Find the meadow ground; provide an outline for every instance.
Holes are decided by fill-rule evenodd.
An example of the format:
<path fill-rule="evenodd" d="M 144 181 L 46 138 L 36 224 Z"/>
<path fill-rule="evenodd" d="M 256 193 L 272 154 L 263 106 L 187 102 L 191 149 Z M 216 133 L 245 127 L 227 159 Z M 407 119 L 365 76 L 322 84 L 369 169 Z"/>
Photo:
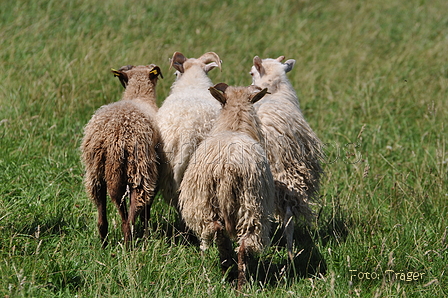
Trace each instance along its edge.
<path fill-rule="evenodd" d="M 98 107 L 120 99 L 122 87 L 109 71 L 111 67 L 154 63 L 160 66 L 165 77 L 158 85 L 159 105 L 167 95 L 174 79 L 173 70 L 168 70 L 168 59 L 176 50 L 194 58 L 210 50 L 218 53 L 224 62 L 222 72 L 215 70 L 210 73 L 212 81 L 245 86 L 251 83 L 249 72 L 254 56 L 295 58 L 296 66 L 288 75 L 300 98 L 301 107 L 309 123 L 326 145 L 327 157 L 319 202 L 315 207 L 318 217 L 313 226 L 297 228 L 299 257 L 289 273 L 281 274 L 286 254 L 281 246 L 274 245 L 259 261 L 269 269 L 270 282 L 264 283 L 262 268 L 244 291 L 245 295 L 257 297 L 442 297 L 447 295 L 448 221 L 447 154 L 448 84 L 448 4 L 445 0 L 313 1 L 159 1 L 41 1 L 1 1 L 0 17 L 0 297 L 230 297 L 238 293 L 222 279 L 215 247 L 201 257 L 196 246 L 182 242 L 172 228 L 177 215 L 158 198 L 153 208 L 151 237 L 136 242 L 132 251 L 125 251 L 121 244 L 121 231 L 111 226 L 111 246 L 101 250 L 96 225 L 96 210 L 85 194 L 79 148 L 84 126 Z M 119 221 L 117 211 L 110 205 L 109 214 L 115 223 Z"/>

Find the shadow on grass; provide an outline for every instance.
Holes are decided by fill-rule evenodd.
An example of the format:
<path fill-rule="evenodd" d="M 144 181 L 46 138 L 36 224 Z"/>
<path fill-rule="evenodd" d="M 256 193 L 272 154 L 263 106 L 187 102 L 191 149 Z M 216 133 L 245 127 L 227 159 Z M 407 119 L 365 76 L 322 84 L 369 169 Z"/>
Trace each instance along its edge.
<path fill-rule="evenodd" d="M 294 231 L 294 242 L 296 254 L 294 260 L 291 262 L 287 256 L 286 247 L 286 241 L 283 235 L 283 229 L 278 224 L 274 224 L 273 229 L 272 244 L 267 254 L 259 258 L 252 258 L 249 262 L 247 270 L 249 275 L 248 279 L 254 282 L 269 285 L 275 285 L 281 282 L 291 283 L 302 278 L 310 278 L 324 276 L 327 271 L 327 264 L 319 248 L 325 247 L 330 242 L 336 242 L 336 245 L 345 241 L 349 232 L 350 220 L 342 211 L 339 205 L 327 209 L 323 208 L 319 212 L 315 228 L 304 225 L 297 224 Z M 152 237 L 163 238 L 170 244 L 193 246 L 199 247 L 199 240 L 191 233 L 183 232 L 183 225 L 178 218 L 174 223 L 166 218 L 154 218 L 150 221 L 152 225 L 150 229 Z M 234 267 L 228 274 L 227 280 L 233 284 L 236 275 Z"/>
<path fill-rule="evenodd" d="M 248 266 L 249 278 L 258 283 L 275 286 L 279 283 L 292 283 L 298 279 L 318 277 L 326 274 L 327 268 L 326 262 L 315 243 L 313 236 L 309 230 L 305 227 L 296 226 L 294 235 L 295 255 L 294 260 L 290 260 L 286 251 L 286 242 L 283 236 L 283 232 L 281 228 L 276 229 L 273 238 L 273 243 L 271 248 L 267 255 L 259 259 L 252 258 Z"/>
<path fill-rule="evenodd" d="M 303 224 L 296 224 L 294 232 L 295 257 L 293 261 L 288 260 L 286 250 L 286 241 L 283 235 L 283 229 L 275 223 L 273 227 L 272 244 L 268 253 L 259 258 L 252 258 L 248 265 L 249 280 L 267 285 L 275 285 L 281 282 L 290 283 L 302 278 L 310 278 L 324 276 L 327 271 L 327 264 L 320 250 L 331 242 L 337 245 L 345 241 L 348 235 L 351 222 L 338 203 L 330 208 L 322 207 L 318 214 L 314 228 Z M 149 232 L 149 237 L 165 240 L 168 245 L 179 245 L 199 247 L 199 240 L 190 232 L 186 232 L 183 224 L 173 209 L 169 216 L 158 212 L 151 214 Z M 144 230 L 138 220 L 136 227 L 136 237 L 144 237 Z M 234 283 L 235 272 L 228 272 L 227 281 Z"/>
<path fill-rule="evenodd" d="M 349 228 L 353 225 L 353 221 L 348 214 L 345 213 L 342 209 L 339 202 L 339 198 L 335 198 L 336 204 L 331 208 L 326 208 L 322 207 L 319 212 L 317 219 L 317 228 L 318 226 L 317 234 L 318 238 L 321 242 L 322 246 L 326 246 L 330 241 L 334 241 L 338 244 L 345 241 L 349 233 Z"/>
<path fill-rule="evenodd" d="M 249 270 L 256 273 L 254 280 L 266 284 L 276 284 L 282 281 L 289 283 L 301 278 L 310 278 L 324 276 L 327 271 L 327 265 L 325 260 L 319 249 L 326 246 L 330 242 L 334 242 L 338 245 L 346 240 L 352 222 L 349 217 L 343 212 L 338 200 L 336 198 L 336 205 L 331 208 L 321 208 L 317 217 L 315 228 L 304 225 L 296 224 L 294 232 L 295 258 L 290 262 L 286 252 L 286 243 L 281 226 L 274 227 L 275 232 L 272 238 L 272 248 L 278 252 L 276 256 L 284 256 L 282 257 L 269 257 L 264 260 L 252 260 Z"/>

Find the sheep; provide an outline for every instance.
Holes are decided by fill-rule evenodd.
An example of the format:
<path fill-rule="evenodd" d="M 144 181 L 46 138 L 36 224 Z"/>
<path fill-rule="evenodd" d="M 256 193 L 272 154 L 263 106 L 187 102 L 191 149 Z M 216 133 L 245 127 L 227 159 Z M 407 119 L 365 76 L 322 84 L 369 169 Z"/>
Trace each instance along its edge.
<path fill-rule="evenodd" d="M 201 242 L 200 247 L 202 251 L 208 248 L 215 237 L 219 252 L 222 270 L 224 274 L 233 264 L 231 239 L 236 239 L 239 245 L 237 249 L 238 263 L 238 290 L 246 283 L 246 263 L 249 256 L 260 252 L 270 244 L 270 215 L 274 207 L 274 182 L 262 144 L 263 138 L 253 105 L 265 95 L 267 90 L 258 88 L 254 86 L 246 87 L 230 87 L 222 83 L 210 88 L 210 92 L 223 105 L 222 110 L 215 123 L 209 136 L 200 144 L 192 157 L 184 175 L 179 191 L 179 207 L 182 217 L 188 228 L 196 234 Z"/>
<path fill-rule="evenodd" d="M 160 140 L 160 134 L 155 121 L 158 108 L 156 104 L 156 86 L 159 75 L 163 78 L 160 68 L 153 64 L 146 66 L 124 66 L 117 70 L 112 69 L 114 76 L 118 77 L 125 90 L 121 100 L 99 108 L 85 127 L 81 148 L 82 154 L 82 161 L 85 166 L 85 186 L 88 194 L 95 204 L 98 210 L 98 228 L 103 247 L 107 246 L 108 223 L 107 219 L 106 198 L 108 192 L 111 199 L 118 209 L 122 221 L 121 225 L 125 243 L 128 243 L 132 235 L 131 228 L 135 223 L 136 216 L 140 215 L 146 230 L 151 204 L 154 198 L 159 170 L 159 165 L 156 147 Z M 126 194 L 129 194 L 129 213 L 127 209 Z"/>
<path fill-rule="evenodd" d="M 301 111 L 296 93 L 288 79 L 286 73 L 292 70 L 296 60 L 291 59 L 282 64 L 285 57 L 281 56 L 276 59 L 261 59 L 256 55 L 253 60 L 253 65 L 250 72 L 253 80 L 252 84 L 269 90 L 271 94 L 267 95 L 254 106 L 261 123 L 262 130 L 266 139 L 266 151 L 276 185 L 276 214 L 283 223 L 289 258 L 292 260 L 294 256 L 292 252 L 294 225 L 293 218 L 305 217 L 309 222 L 313 217 L 313 213 L 309 205 L 310 200 L 316 197 L 319 190 L 319 184 L 322 171 L 320 162 L 324 156 L 322 143 L 306 121 Z"/>
<path fill-rule="evenodd" d="M 208 90 L 213 84 L 207 75 L 209 71 L 217 67 L 221 69 L 221 60 L 215 52 L 208 52 L 197 58 L 186 58 L 181 52 L 175 52 L 170 60 L 170 66 L 176 69 L 176 80 L 171 87 L 170 94 L 164 101 L 158 112 L 157 117 L 161 135 L 162 145 L 159 149 L 161 158 L 161 169 L 160 188 L 165 201 L 177 208 L 178 196 L 178 189 L 191 156 L 196 148 L 209 132 L 221 108 L 220 104 L 212 97 Z"/>

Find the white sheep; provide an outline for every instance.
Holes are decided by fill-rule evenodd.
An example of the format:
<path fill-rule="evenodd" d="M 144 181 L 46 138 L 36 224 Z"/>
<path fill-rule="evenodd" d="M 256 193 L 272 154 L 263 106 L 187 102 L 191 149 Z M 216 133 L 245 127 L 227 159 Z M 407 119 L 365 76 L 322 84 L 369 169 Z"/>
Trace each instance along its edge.
<path fill-rule="evenodd" d="M 208 134 L 221 108 L 220 104 L 213 98 L 208 90 L 213 84 L 207 75 L 209 71 L 216 67 L 221 68 L 221 60 L 215 52 L 208 52 L 197 58 L 188 58 L 176 51 L 170 61 L 170 66 L 176 69 L 176 80 L 171 87 L 170 94 L 164 101 L 157 115 L 157 122 L 161 132 L 162 145 L 160 149 L 161 167 L 160 189 L 165 200 L 177 209 L 178 189 L 191 156 L 199 144 Z"/>
<path fill-rule="evenodd" d="M 234 264 L 232 256 L 233 252 L 231 239 L 236 239 L 238 243 L 238 289 L 247 281 L 245 276 L 247 257 L 254 253 L 259 253 L 271 243 L 269 236 L 271 223 L 270 216 L 274 207 L 274 182 L 262 144 L 263 140 L 258 120 L 252 104 L 259 100 L 266 94 L 267 90 L 262 90 L 254 86 L 246 87 L 229 87 L 222 83 L 210 88 L 211 94 L 224 106 L 210 134 L 199 146 L 191 159 L 180 186 L 179 205 L 182 217 L 186 224 L 201 240 L 201 249 L 205 250 L 215 237 L 220 256 L 221 266 L 224 273 Z"/>
<path fill-rule="evenodd" d="M 303 216 L 308 220 L 312 219 L 313 214 L 308 202 L 317 195 L 322 170 L 320 162 L 324 155 L 321 142 L 305 119 L 301 111 L 296 93 L 288 79 L 286 73 L 292 70 L 296 60 L 291 59 L 282 64 L 284 56 L 274 59 L 261 59 L 256 55 L 253 60 L 253 65 L 250 73 L 253 79 L 253 85 L 268 89 L 270 93 L 254 105 L 260 119 L 262 129 L 266 139 L 266 150 L 276 185 L 277 194 L 276 213 L 283 222 L 289 257 L 293 258 L 292 250 L 294 227 L 293 217 L 298 218 Z"/>
<path fill-rule="evenodd" d="M 112 71 L 120 80 L 125 89 L 122 100 L 100 107 L 85 127 L 81 148 L 82 152 L 82 160 L 85 166 L 85 186 L 90 197 L 96 205 L 98 210 L 98 229 L 103 245 L 107 245 L 108 222 L 107 217 L 106 198 L 107 192 L 118 209 L 122 222 L 122 229 L 126 244 L 131 238 L 131 226 L 135 224 L 136 216 L 140 213 L 146 229 L 151 204 L 154 198 L 159 169 L 159 163 L 156 151 L 156 147 L 160 140 L 159 132 L 155 120 L 158 108 L 156 104 L 156 87 L 158 76 L 162 76 L 159 66 L 152 64 L 147 66 L 125 66 Z M 129 190 L 130 204 L 128 211 L 126 199 L 127 188 Z"/>

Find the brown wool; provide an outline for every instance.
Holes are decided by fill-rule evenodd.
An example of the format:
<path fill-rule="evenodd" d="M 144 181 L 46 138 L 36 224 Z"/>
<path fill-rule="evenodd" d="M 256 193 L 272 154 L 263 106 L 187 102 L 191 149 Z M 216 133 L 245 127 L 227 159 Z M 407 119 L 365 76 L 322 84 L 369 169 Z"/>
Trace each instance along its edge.
<path fill-rule="evenodd" d="M 125 242 L 129 241 L 131 237 L 131 227 L 140 213 L 146 224 L 149 217 L 149 211 L 154 195 L 159 169 L 159 163 L 155 148 L 160 141 L 159 131 L 155 121 L 157 110 L 155 89 L 160 71 L 158 66 L 152 64 L 147 66 L 126 66 L 112 72 L 118 77 L 125 88 L 122 100 L 100 107 L 85 127 L 81 148 L 83 165 L 85 165 L 85 184 L 88 194 L 98 208 L 98 227 L 103 245 L 106 245 L 108 226 L 106 214 L 106 193 L 108 193 L 111 199 L 118 209 L 122 219 L 122 226 Z M 129 191 L 130 201 L 128 207 L 125 198 Z"/>

